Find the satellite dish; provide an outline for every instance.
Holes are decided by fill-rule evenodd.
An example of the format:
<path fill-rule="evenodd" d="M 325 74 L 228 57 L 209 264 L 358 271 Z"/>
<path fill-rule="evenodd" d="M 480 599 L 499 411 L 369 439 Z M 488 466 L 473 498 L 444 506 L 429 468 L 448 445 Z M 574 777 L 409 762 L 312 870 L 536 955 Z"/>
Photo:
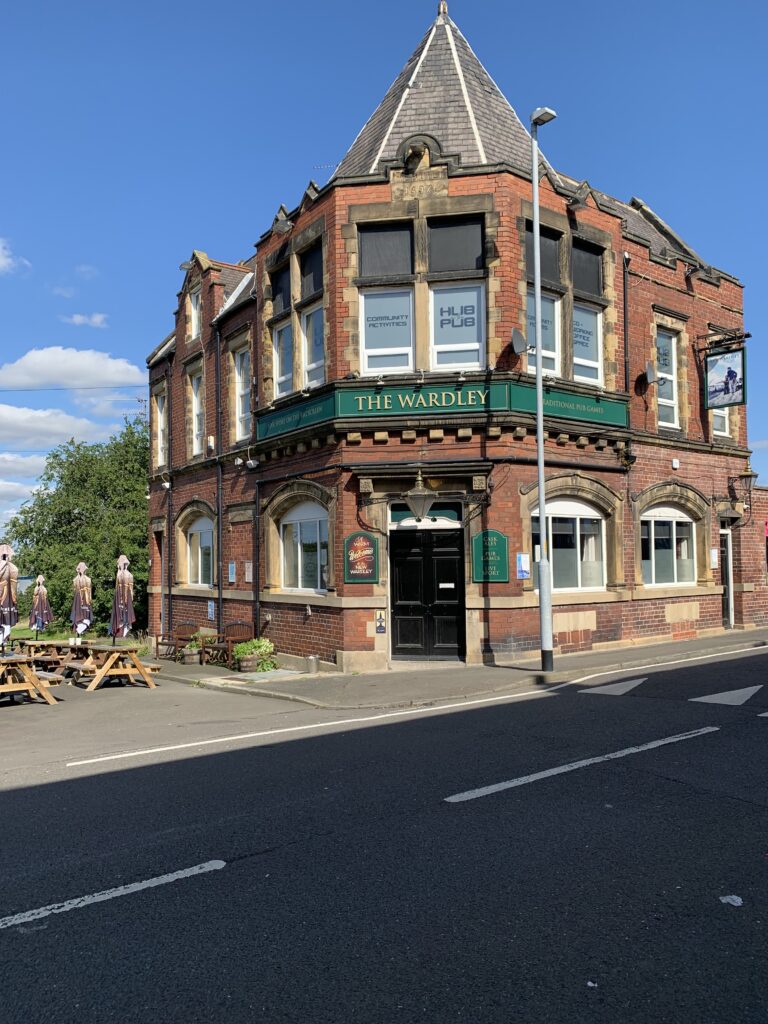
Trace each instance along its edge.
<path fill-rule="evenodd" d="M 516 328 L 512 330 L 511 344 L 513 351 L 516 355 L 520 355 L 526 351 L 528 347 L 527 341 L 522 333 L 519 329 Z"/>
<path fill-rule="evenodd" d="M 657 380 L 656 366 L 650 361 L 647 361 L 645 369 L 645 376 L 648 384 L 650 385 L 654 384 Z"/>

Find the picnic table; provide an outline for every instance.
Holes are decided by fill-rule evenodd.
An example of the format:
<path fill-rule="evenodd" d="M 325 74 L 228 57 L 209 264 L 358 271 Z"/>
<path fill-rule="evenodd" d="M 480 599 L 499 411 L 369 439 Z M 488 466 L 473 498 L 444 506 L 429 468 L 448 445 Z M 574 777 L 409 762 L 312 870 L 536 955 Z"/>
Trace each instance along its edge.
<path fill-rule="evenodd" d="M 56 705 L 57 701 L 49 692 L 49 686 L 56 683 L 61 682 L 61 676 L 54 673 L 41 673 L 36 671 L 32 659 L 25 655 L 12 654 L 0 656 L 0 693 L 25 693 L 31 700 L 40 697 L 50 705 Z"/>
<path fill-rule="evenodd" d="M 159 671 L 160 667 L 157 663 L 143 662 L 137 656 L 139 645 L 112 645 L 88 643 L 87 648 L 87 657 L 82 661 L 71 661 L 67 666 L 71 668 L 77 666 L 82 677 L 92 676 L 85 690 L 91 692 L 101 687 L 106 680 L 119 680 L 136 686 L 140 681 L 150 688 L 156 688 L 152 673 Z"/>

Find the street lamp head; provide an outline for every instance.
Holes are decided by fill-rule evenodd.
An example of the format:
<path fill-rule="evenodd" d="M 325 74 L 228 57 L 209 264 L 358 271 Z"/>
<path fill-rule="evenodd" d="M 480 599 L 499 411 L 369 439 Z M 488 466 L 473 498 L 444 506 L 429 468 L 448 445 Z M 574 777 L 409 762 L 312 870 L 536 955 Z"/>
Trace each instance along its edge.
<path fill-rule="evenodd" d="M 546 107 L 540 107 L 535 109 L 531 115 L 531 125 L 540 126 L 554 120 L 557 116 L 556 112 L 550 108 Z"/>

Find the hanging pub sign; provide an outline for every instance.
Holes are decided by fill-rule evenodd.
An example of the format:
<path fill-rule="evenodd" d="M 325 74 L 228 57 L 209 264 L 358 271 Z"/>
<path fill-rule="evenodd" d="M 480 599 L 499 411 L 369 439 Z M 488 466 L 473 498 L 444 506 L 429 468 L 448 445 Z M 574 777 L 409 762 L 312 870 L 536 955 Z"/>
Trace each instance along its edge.
<path fill-rule="evenodd" d="M 509 568 L 508 539 L 506 535 L 494 530 L 488 530 L 476 534 L 472 539 L 472 562 L 473 582 L 509 582 Z"/>
<path fill-rule="evenodd" d="M 708 354 L 705 359 L 706 375 L 706 408 L 717 409 L 746 404 L 745 357 L 745 348 Z"/>
<path fill-rule="evenodd" d="M 344 575 L 345 583 L 378 583 L 379 579 L 378 556 L 378 539 L 372 534 L 361 530 L 346 537 L 344 543 Z"/>

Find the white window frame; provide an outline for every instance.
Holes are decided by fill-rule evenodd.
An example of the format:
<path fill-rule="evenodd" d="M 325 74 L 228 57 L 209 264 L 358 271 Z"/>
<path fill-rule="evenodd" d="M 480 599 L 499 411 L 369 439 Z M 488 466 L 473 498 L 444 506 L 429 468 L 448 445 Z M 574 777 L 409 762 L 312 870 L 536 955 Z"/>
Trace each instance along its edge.
<path fill-rule="evenodd" d="M 415 337 L 414 322 L 414 295 L 412 286 L 399 286 L 364 289 L 359 291 L 360 301 L 359 325 L 362 372 L 363 376 L 373 376 L 400 375 L 413 372 L 414 366 L 414 341 Z M 408 347 L 396 347 L 388 349 L 377 349 L 375 353 L 377 357 L 389 355 L 394 356 L 408 354 L 408 365 L 390 368 L 383 367 L 368 368 L 368 351 L 366 347 L 365 326 L 365 306 L 367 296 L 377 294 L 407 294 L 409 299 L 410 343 Z"/>
<path fill-rule="evenodd" d="M 276 398 L 290 394 L 294 391 L 293 378 L 293 367 L 295 356 L 295 342 L 292 319 L 288 318 L 273 327 L 273 363 L 275 372 L 274 379 L 274 394 Z M 280 373 L 282 368 L 279 353 L 279 336 L 286 330 L 291 331 L 291 359 L 287 372 Z"/>
<path fill-rule="evenodd" d="M 252 430 L 251 392 L 251 357 L 250 348 L 246 346 L 237 350 L 233 353 L 235 377 L 235 435 L 237 441 L 250 437 Z M 242 372 L 247 359 L 247 373 Z"/>
<path fill-rule="evenodd" d="M 194 586 L 210 588 L 214 585 L 215 577 L 215 566 L 214 525 L 211 519 L 205 516 L 200 516 L 185 531 L 187 546 L 187 581 L 190 586 Z M 203 547 L 200 539 L 207 536 L 210 540 L 210 581 L 201 579 L 203 564 L 202 553 Z M 193 549 L 197 544 L 197 555 L 198 569 L 197 578 L 193 579 L 192 565 L 193 561 Z"/>
<path fill-rule="evenodd" d="M 606 535 L 606 524 L 604 515 L 595 507 L 584 502 L 563 498 L 546 502 L 547 536 L 548 550 L 553 593 L 567 593 L 604 592 L 607 586 Z M 552 521 L 554 517 L 576 519 L 576 536 L 578 548 L 578 556 L 576 560 L 578 582 L 576 587 L 554 587 L 554 551 L 552 543 Z M 596 519 L 600 521 L 600 533 L 602 576 L 602 583 L 597 586 L 582 586 L 582 563 L 580 549 L 580 523 L 582 519 Z M 540 515 L 537 506 L 531 513 L 531 539 L 533 536 L 532 521 Z M 539 561 L 534 549 L 533 554 L 535 563 Z"/>
<path fill-rule="evenodd" d="M 649 543 L 651 574 L 650 582 L 643 581 L 644 587 L 691 587 L 697 585 L 698 574 L 696 532 L 696 523 L 690 516 L 682 510 L 674 506 L 656 506 L 646 511 L 641 517 L 640 550 L 641 573 L 642 575 L 642 526 L 647 523 L 649 527 Z M 656 569 L 654 537 L 656 522 L 664 522 L 671 523 L 672 529 L 671 533 L 673 558 L 674 580 L 665 582 L 656 582 Z M 691 544 L 693 568 L 693 578 L 689 580 L 678 580 L 677 537 L 677 523 L 683 523 L 691 526 Z"/>
<path fill-rule="evenodd" d="M 316 387 L 325 382 L 325 313 L 322 300 L 303 310 L 301 316 L 301 328 L 303 352 L 303 381 L 304 387 Z M 311 316 L 319 310 L 323 313 L 323 351 L 322 360 L 310 362 L 310 346 L 307 331 L 307 325 Z M 310 380 L 312 371 L 322 370 L 322 380 Z"/>
<path fill-rule="evenodd" d="M 190 375 L 192 434 L 192 455 L 202 454 L 205 434 L 205 420 L 202 396 L 203 392 L 203 374 L 201 370 Z"/>
<path fill-rule="evenodd" d="M 167 396 L 165 392 L 158 392 L 155 396 L 156 436 L 156 445 L 155 454 L 157 466 L 163 466 L 167 464 L 168 455 L 167 444 Z"/>
<path fill-rule="evenodd" d="M 189 292 L 190 312 L 190 338 L 194 339 L 200 336 L 201 330 L 201 313 L 202 309 L 201 294 L 200 288 L 196 288 Z"/>
<path fill-rule="evenodd" d="M 574 343 L 573 350 L 573 380 L 598 387 L 603 385 L 603 311 L 598 307 L 579 300 L 573 300 L 573 319 L 575 319 L 575 313 L 578 308 L 596 314 L 597 322 L 597 337 L 598 359 L 594 361 L 575 357 L 576 348 Z M 580 376 L 578 372 L 578 366 L 588 367 L 597 369 L 597 377 Z"/>
<path fill-rule="evenodd" d="M 713 434 L 718 436 L 727 437 L 731 437 L 730 426 L 730 417 L 728 408 L 712 409 L 712 424 Z M 717 429 L 718 417 L 723 417 L 724 425 L 724 429 Z"/>
<path fill-rule="evenodd" d="M 484 369 L 486 365 L 486 304 L 485 281 L 458 281 L 429 287 L 430 356 L 430 366 L 433 371 L 449 371 L 463 369 Z M 436 328 L 435 305 L 436 298 L 439 293 L 453 291 L 459 288 L 477 288 L 479 294 L 477 315 L 480 329 L 480 341 L 464 343 L 441 343 L 436 340 Z M 449 363 L 438 363 L 438 353 L 449 353 L 453 351 L 464 351 L 476 347 L 478 351 L 478 360 L 467 362 L 453 361 Z"/>
<path fill-rule="evenodd" d="M 555 369 L 543 367 L 543 374 L 562 378 L 562 297 L 555 293 L 542 291 L 541 295 L 542 301 L 551 300 L 554 304 L 555 352 L 544 349 L 544 358 L 550 358 L 554 355 Z M 535 327 L 531 326 L 530 332 L 526 331 L 526 338 L 528 343 L 527 360 L 528 373 L 536 373 L 536 350 Z M 528 300 L 534 301 L 534 288 L 529 288 L 526 295 L 526 325 L 528 325 Z M 532 337 L 527 337 L 529 332 Z"/>
<path fill-rule="evenodd" d="M 291 593 L 297 592 L 323 594 L 327 594 L 327 586 L 321 586 L 324 567 L 327 581 L 330 560 L 329 523 L 327 509 L 314 501 L 305 501 L 293 507 L 279 522 L 281 588 Z M 286 582 L 285 537 L 285 527 L 290 526 L 298 526 L 300 534 L 302 524 L 315 525 L 317 540 L 317 587 L 288 586 Z M 297 579 L 300 585 L 303 573 L 303 555 L 300 539 L 296 549 Z M 320 529 L 320 523 L 325 523 L 327 548 L 325 565 L 323 567 Z"/>
<path fill-rule="evenodd" d="M 657 407 L 672 408 L 674 415 L 674 422 L 665 422 L 661 420 L 657 412 L 658 429 L 679 429 L 678 375 L 678 350 L 679 336 L 672 330 L 662 327 L 657 327 L 655 347 L 654 351 L 657 377 L 658 381 L 668 380 L 671 384 L 673 399 L 662 398 L 660 389 L 657 385 Z M 658 338 L 661 333 L 670 339 L 670 346 L 672 354 L 672 372 L 662 371 L 658 365 L 657 350 Z"/>

